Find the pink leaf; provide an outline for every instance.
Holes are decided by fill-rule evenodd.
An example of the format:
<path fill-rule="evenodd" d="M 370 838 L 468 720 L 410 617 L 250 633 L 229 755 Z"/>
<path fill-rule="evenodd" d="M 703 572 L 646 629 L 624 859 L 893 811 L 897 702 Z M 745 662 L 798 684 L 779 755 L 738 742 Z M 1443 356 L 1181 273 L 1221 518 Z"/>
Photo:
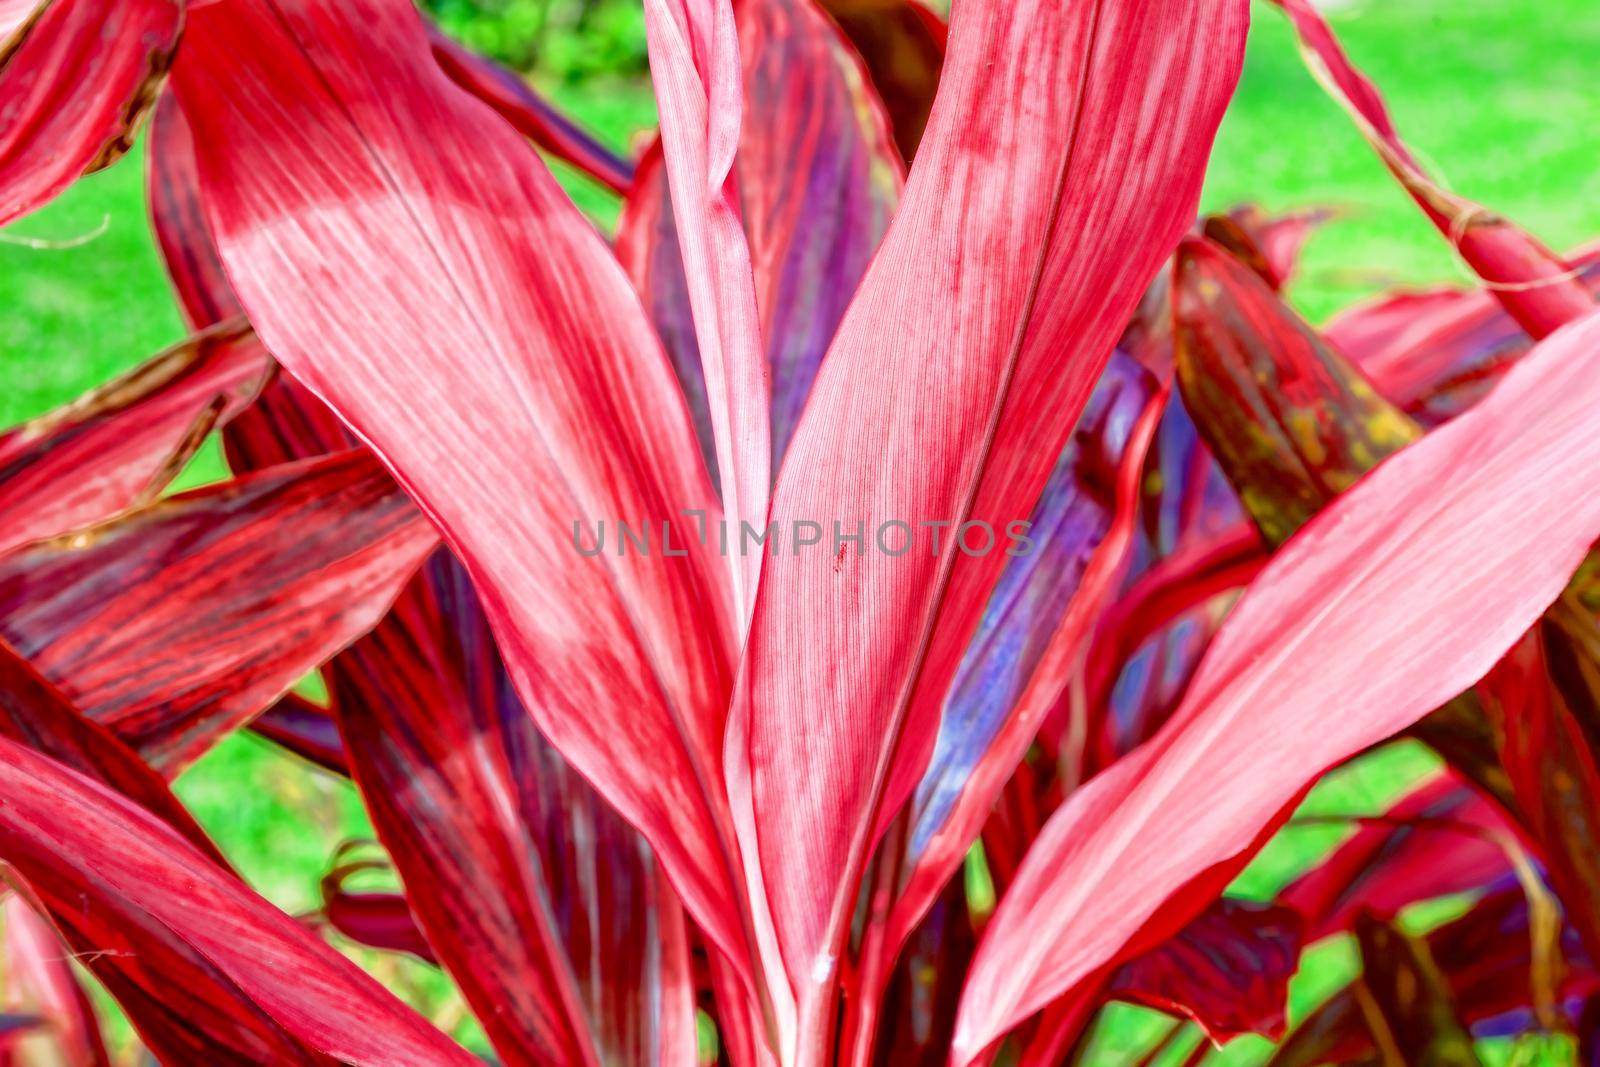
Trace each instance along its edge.
<path fill-rule="evenodd" d="M 1162 261 L 1193 218 L 1203 163 L 1239 70 L 1247 13 L 1243 2 L 980 3 L 957 9 L 940 93 L 900 210 L 825 360 L 778 479 L 771 516 L 785 539 L 815 523 L 823 546 L 769 556 L 730 725 L 727 770 L 753 895 L 769 901 L 768 980 L 775 1003 L 802 1001 L 803 1026 L 779 1019 L 781 1043 L 824 1039 L 837 960 L 853 906 L 862 860 L 923 771 L 952 676 L 1003 565 L 1007 524 L 1026 521 L 1118 334 Z M 876 549 L 875 532 L 890 521 L 912 526 L 912 549 L 899 557 Z M 958 526 L 985 522 L 1001 549 L 966 555 L 984 540 L 980 527 L 966 527 L 968 549 L 957 549 Z M 951 524 L 934 553 L 927 521 Z"/>
<path fill-rule="evenodd" d="M 1259 575 L 1217 635 L 1180 709 L 1156 737 L 1076 793 L 1050 820 L 995 915 L 967 984 L 952 1062 L 964 1067 L 1005 1032 L 1053 999 L 1092 987 L 1096 976 L 1194 916 L 1242 866 L 1312 780 L 1332 765 L 1404 728 L 1478 680 L 1553 601 L 1600 532 L 1600 505 L 1566 492 L 1600 457 L 1593 416 L 1600 402 L 1600 315 L 1592 315 L 1539 345 L 1479 407 L 1394 456 L 1310 521 Z"/>
<path fill-rule="evenodd" d="M 9 39 L 14 33 L 25 25 L 38 9 L 42 8 L 44 0 L 0 0 L 0 45 L 9 44 Z"/>
<path fill-rule="evenodd" d="M 741 220 L 732 164 L 739 146 L 743 104 L 743 81 L 738 36 L 730 0 L 644 0 L 653 81 L 661 119 L 662 148 L 701 361 L 724 510 L 736 535 L 747 523 L 753 531 L 765 528 L 771 480 L 770 377 L 762 340 L 750 251 Z M 760 570 L 760 554 L 728 553 L 739 630 L 748 624 Z"/>
<path fill-rule="evenodd" d="M 478 586 L 520 695 L 552 743 L 649 839 L 673 884 L 714 945 L 734 960 L 748 959 L 730 873 L 726 804 L 715 772 L 731 675 L 732 623 L 723 574 L 684 509 L 716 514 L 680 393 L 628 281 L 591 225 L 571 205 L 530 146 L 488 108 L 462 93 L 436 68 L 422 24 L 407 0 L 300 0 L 275 4 L 216 4 L 194 11 L 174 85 L 195 136 L 205 215 L 242 304 L 275 357 L 357 430 L 440 527 Z M 582 555 L 573 543 L 576 524 L 587 546 L 599 521 L 647 524 L 653 551 Z"/>

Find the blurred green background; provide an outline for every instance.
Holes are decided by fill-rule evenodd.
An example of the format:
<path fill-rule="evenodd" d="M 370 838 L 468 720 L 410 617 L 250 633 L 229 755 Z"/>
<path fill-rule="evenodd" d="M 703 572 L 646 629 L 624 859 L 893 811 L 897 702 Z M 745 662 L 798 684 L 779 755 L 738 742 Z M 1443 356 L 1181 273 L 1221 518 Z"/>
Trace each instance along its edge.
<path fill-rule="evenodd" d="M 1399 125 L 1415 148 L 1454 189 L 1516 218 L 1559 249 L 1600 235 L 1600 96 L 1594 85 L 1600 46 L 1600 5 L 1593 0 L 1549 0 L 1535 5 L 1491 0 L 1349 0 L 1328 6 L 1354 57 L 1385 90 Z M 1204 197 L 1208 210 L 1252 200 L 1273 209 L 1336 203 L 1350 214 L 1313 240 L 1291 297 L 1314 321 L 1390 285 L 1466 280 L 1460 266 L 1306 71 L 1280 15 L 1258 3 L 1243 82 L 1217 142 Z M 76 186 L 52 206 L 0 232 L 0 424 L 43 413 L 176 340 L 183 334 L 146 222 L 141 149 Z M 638 0 L 427 0 L 446 28 L 472 45 L 528 72 L 539 87 L 619 150 L 629 150 L 654 123 Z M 371 834 L 351 787 L 295 762 L 264 743 L 243 737 L 228 742 L 182 777 L 177 790 L 238 866 L 267 896 L 293 913 L 315 905 L 318 879 L 339 842 Z M 1333 775 L 1307 802 L 1313 811 L 1342 815 L 1377 811 L 1432 762 L 1427 753 L 1403 746 Z M 1266 896 L 1340 835 L 1340 830 L 1289 826 L 1241 879 L 1236 891 Z M 450 1026 L 461 1016 L 446 982 L 428 969 L 364 953 L 359 958 Z M 1101 1031 L 1094 1063 L 1131 1063 L 1137 1044 L 1160 1026 L 1148 1012 L 1117 1008 Z M 1294 986 L 1296 1005 L 1310 1004 L 1350 974 L 1348 946 L 1319 949 Z M 574 179 L 574 197 L 606 227 L 615 219 L 614 200 Z M 1246 1037 L 1228 1047 L 1226 1063 L 1259 1063 L 1266 1044 Z M 1495 1062 L 1560 1062 L 1536 1047 L 1494 1049 Z M 190 485 L 221 475 L 220 458 L 211 448 L 185 477 Z"/>

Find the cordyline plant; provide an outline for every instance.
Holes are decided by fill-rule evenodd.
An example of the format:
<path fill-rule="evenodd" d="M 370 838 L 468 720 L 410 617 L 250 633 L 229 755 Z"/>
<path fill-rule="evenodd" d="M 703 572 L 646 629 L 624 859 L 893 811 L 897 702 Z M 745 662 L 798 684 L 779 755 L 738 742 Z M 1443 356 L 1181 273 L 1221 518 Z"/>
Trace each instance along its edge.
<path fill-rule="evenodd" d="M 1600 496 L 1581 491 L 1600 461 L 1600 318 L 1593 313 L 1591 253 L 1559 257 L 1507 220 L 1434 184 L 1308 0 L 1280 0 L 1316 70 L 1482 286 L 1382 297 L 1314 331 L 1279 296 L 1317 212 L 1273 219 L 1252 208 L 1195 221 L 1204 163 L 1243 62 L 1247 0 L 957 0 L 949 29 L 914 0 L 644 0 L 661 134 L 636 163 L 613 156 L 503 72 L 428 29 L 407 0 L 4 0 L 0 11 L 0 222 L 21 216 L 126 149 L 147 110 L 152 222 L 194 336 L 122 378 L 0 439 L 0 856 L 7 877 L 4 1044 L 11 1062 L 110 1062 L 73 957 L 116 998 L 145 1048 L 163 1063 L 451 1064 L 475 1058 L 322 939 L 326 928 L 447 970 L 501 1062 L 513 1064 L 1052 1064 L 1085 1061 L 1095 1012 L 1116 998 L 1180 1019 L 1150 1055 L 1202 1060 L 1216 1042 L 1253 1030 L 1280 1039 L 1272 1063 L 1475 1063 L 1477 1035 L 1563 1033 L 1600 1055 L 1600 563 Z M 337 856 L 316 922 L 285 916 L 240 880 L 166 783 L 229 732 L 248 728 L 356 783 L 388 857 Z M 1269 902 L 1223 892 L 1322 773 L 1402 733 L 1432 745 L 1446 764 Z M 1286 984 L 1307 944 L 1343 933 L 1360 945 L 1362 976 L 1284 1035 Z M 610 244 L 557 187 L 542 150 L 622 197 Z M 188 493 L 163 494 L 203 438 L 221 429 L 234 479 Z M 1395 918 L 1410 903 L 1456 893 L 1459 917 L 1419 938 Z M 355 883 L 392 862 L 404 896 Z M 290 691 L 320 667 L 326 706 Z"/>

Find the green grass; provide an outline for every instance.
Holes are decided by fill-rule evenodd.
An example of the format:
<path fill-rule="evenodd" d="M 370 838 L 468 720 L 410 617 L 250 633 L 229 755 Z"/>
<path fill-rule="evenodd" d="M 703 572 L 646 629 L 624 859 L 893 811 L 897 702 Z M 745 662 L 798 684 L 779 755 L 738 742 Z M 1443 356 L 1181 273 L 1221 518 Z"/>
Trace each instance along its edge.
<path fill-rule="evenodd" d="M 1594 91 L 1594 56 L 1600 55 L 1600 5 L 1584 0 L 1509 5 L 1502 0 L 1377 0 L 1343 7 L 1336 20 L 1354 57 L 1385 89 L 1398 123 L 1418 151 L 1453 188 L 1517 219 L 1560 249 L 1600 233 L 1600 94 Z M 1313 241 L 1291 297 L 1315 320 L 1390 285 L 1466 280 L 1450 251 L 1388 177 L 1344 116 L 1306 74 L 1282 18 L 1259 4 L 1243 81 L 1220 136 L 1205 191 L 1208 210 L 1251 199 L 1272 208 L 1338 203 L 1353 213 Z M 80 183 L 47 209 L 0 232 L 0 290 L 7 300 L 0 326 L 0 424 L 45 412 L 181 337 L 182 328 L 148 230 L 142 192 L 143 157 L 138 149 L 127 160 Z M 221 746 L 181 778 L 176 789 L 243 872 L 270 898 L 292 912 L 312 907 L 325 861 L 342 840 L 370 836 L 370 827 L 351 787 L 298 764 L 260 741 L 241 736 Z M 1375 812 L 1432 761 L 1417 749 L 1400 746 L 1331 776 L 1306 803 L 1322 814 Z M 649 91 L 638 84 L 551 85 L 558 101 L 624 149 L 653 121 Z M 1234 887 L 1240 893 L 1265 897 L 1338 838 L 1338 830 L 1290 827 L 1280 834 Z M 1126 1063 L 1156 1025 L 1151 1013 L 1118 1008 L 1101 1028 L 1096 1063 Z M 1314 1003 L 1354 968 L 1348 945 L 1320 949 L 1293 988 L 1297 1012 Z M 363 956 L 364 960 L 445 1013 L 453 1010 L 438 983 Z M 615 218 L 614 200 L 567 174 L 577 200 L 607 227 Z M 1228 1063 L 1259 1063 L 1264 1043 L 1242 1038 L 1225 1054 Z M 221 460 L 211 448 L 184 479 L 188 485 L 221 475 Z"/>

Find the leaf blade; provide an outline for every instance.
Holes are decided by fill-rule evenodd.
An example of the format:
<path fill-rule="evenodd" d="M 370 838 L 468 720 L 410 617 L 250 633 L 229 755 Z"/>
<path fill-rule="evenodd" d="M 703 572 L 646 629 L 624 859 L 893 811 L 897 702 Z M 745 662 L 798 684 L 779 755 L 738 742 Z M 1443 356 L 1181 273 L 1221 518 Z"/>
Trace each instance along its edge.
<path fill-rule="evenodd" d="M 661 122 L 661 144 L 704 381 L 723 507 L 735 529 L 764 527 L 769 504 L 772 465 L 771 384 L 761 333 L 750 250 L 741 221 L 733 170 L 743 116 L 743 74 L 731 0 L 646 0 L 644 7 L 652 76 Z M 760 558 L 736 553 L 728 555 L 739 633 L 747 628 L 760 570 Z"/>
<path fill-rule="evenodd" d="M 471 1064 L 473 1059 L 301 925 L 260 898 L 181 839 L 161 821 L 112 792 L 5 738 L 0 741 L 0 857 L 17 869 L 95 972 L 106 978 L 137 1022 L 151 1021 L 139 1008 L 139 996 L 186 1005 L 170 1033 L 142 1032 L 159 1054 L 185 1062 L 251 1062 L 251 1057 L 267 1057 L 269 1062 L 388 1064 L 398 1062 Z M 155 969 L 163 978 L 155 985 L 143 968 Z"/>
<path fill-rule="evenodd" d="M 986 5 L 958 9 L 941 89 L 902 206 L 824 362 L 774 491 L 772 518 L 787 531 L 802 521 L 854 531 L 856 524 L 984 521 L 998 531 L 1031 509 L 1105 359 L 1147 282 L 1191 218 L 1201 160 L 1237 74 L 1246 13 L 1243 5 Z M 920 533 L 915 552 L 880 557 L 864 543 L 765 559 L 761 595 L 730 725 L 727 768 L 743 847 L 774 895 L 772 923 L 786 973 L 768 975 L 775 999 L 797 997 L 808 1005 L 808 1032 L 819 1033 L 862 858 L 920 776 L 937 723 L 937 708 L 1005 557 L 965 558 L 947 540 L 936 557 Z M 1202 35 L 1219 46 L 1222 61 L 1199 65 L 1189 43 Z M 1127 170 L 1128 145 L 1148 137 L 1159 147 Z M 1117 246 L 1114 270 L 1100 251 Z"/>
<path fill-rule="evenodd" d="M 63 540 L 35 543 L 0 557 L 0 634 L 85 714 L 100 721 L 168 773 L 174 773 L 226 733 L 269 706 L 311 670 L 373 626 L 438 537 L 372 457 L 352 452 L 271 470 L 164 500 L 107 525 Z"/>
<path fill-rule="evenodd" d="M 359 432 L 440 528 L 478 586 L 518 688 L 545 734 L 649 839 L 691 912 L 730 959 L 748 957 L 727 870 L 721 789 L 711 775 L 730 678 L 731 614 L 721 572 L 681 511 L 717 513 L 670 370 L 620 269 L 524 140 L 438 72 L 416 12 L 401 0 L 306 1 L 265 11 L 237 4 L 195 10 L 174 84 L 195 135 L 206 216 L 233 284 L 258 331 L 285 367 Z M 580 556 L 569 535 L 574 525 L 601 520 L 666 523 L 675 555 Z M 626 712 L 629 730 L 614 729 L 611 718 Z M 425 407 L 404 398 L 438 397 Z"/>
<path fill-rule="evenodd" d="M 966 1064 L 1015 1023 L 1056 995 L 1071 991 L 1126 952 L 1135 939 L 1148 939 L 1220 890 L 1310 780 L 1333 763 L 1406 726 L 1479 679 L 1556 597 L 1600 530 L 1600 509 L 1576 513 L 1553 505 L 1543 474 L 1584 458 L 1594 405 L 1592 367 L 1600 355 L 1600 316 L 1590 316 L 1537 347 L 1478 408 L 1391 458 L 1310 522 L 1255 580 L 1212 645 L 1183 706 L 1157 737 L 1080 790 L 1052 818 L 996 915 L 972 973 L 958 1028 L 956 1063 Z M 1273 773 L 1217 796 L 1183 828 L 1157 822 L 1159 809 L 1187 795 L 1182 783 L 1216 781 L 1247 752 Z M 1113 860 L 1137 866 L 1140 895 L 1117 894 L 1114 915 L 1093 894 Z M 1271 710 L 1288 705 L 1318 725 L 1313 733 L 1272 729 Z M 1428 613 L 1444 590 L 1473 588 L 1471 602 Z M 1070 888 L 1046 903 L 1040 887 L 1059 875 Z M 1339 652 L 1293 658 L 1314 643 Z M 1444 551 L 1431 550 L 1429 536 L 1450 538 Z M 1338 701 L 1339 716 L 1312 715 Z M 1507 558 L 1520 562 L 1515 575 L 1506 575 Z"/>
<path fill-rule="evenodd" d="M 272 371 L 270 360 L 242 320 L 232 320 L 194 335 L 106 385 L 93 390 L 65 407 L 0 434 L 0 550 L 7 550 L 28 541 L 51 537 L 104 520 L 162 488 L 182 454 L 185 437 L 198 423 L 208 430 L 207 406 L 221 401 L 212 418 L 224 423 L 245 409 Z"/>
<path fill-rule="evenodd" d="M 538 733 L 512 686 L 479 603 L 462 567 L 443 551 L 427 562 L 386 621 L 328 667 L 329 688 L 346 755 L 380 837 L 393 858 L 418 922 L 508 1064 L 652 1062 L 687 1067 L 694 1063 L 694 1046 L 672 1043 L 694 1027 L 679 984 L 682 912 L 643 841 Z"/>

